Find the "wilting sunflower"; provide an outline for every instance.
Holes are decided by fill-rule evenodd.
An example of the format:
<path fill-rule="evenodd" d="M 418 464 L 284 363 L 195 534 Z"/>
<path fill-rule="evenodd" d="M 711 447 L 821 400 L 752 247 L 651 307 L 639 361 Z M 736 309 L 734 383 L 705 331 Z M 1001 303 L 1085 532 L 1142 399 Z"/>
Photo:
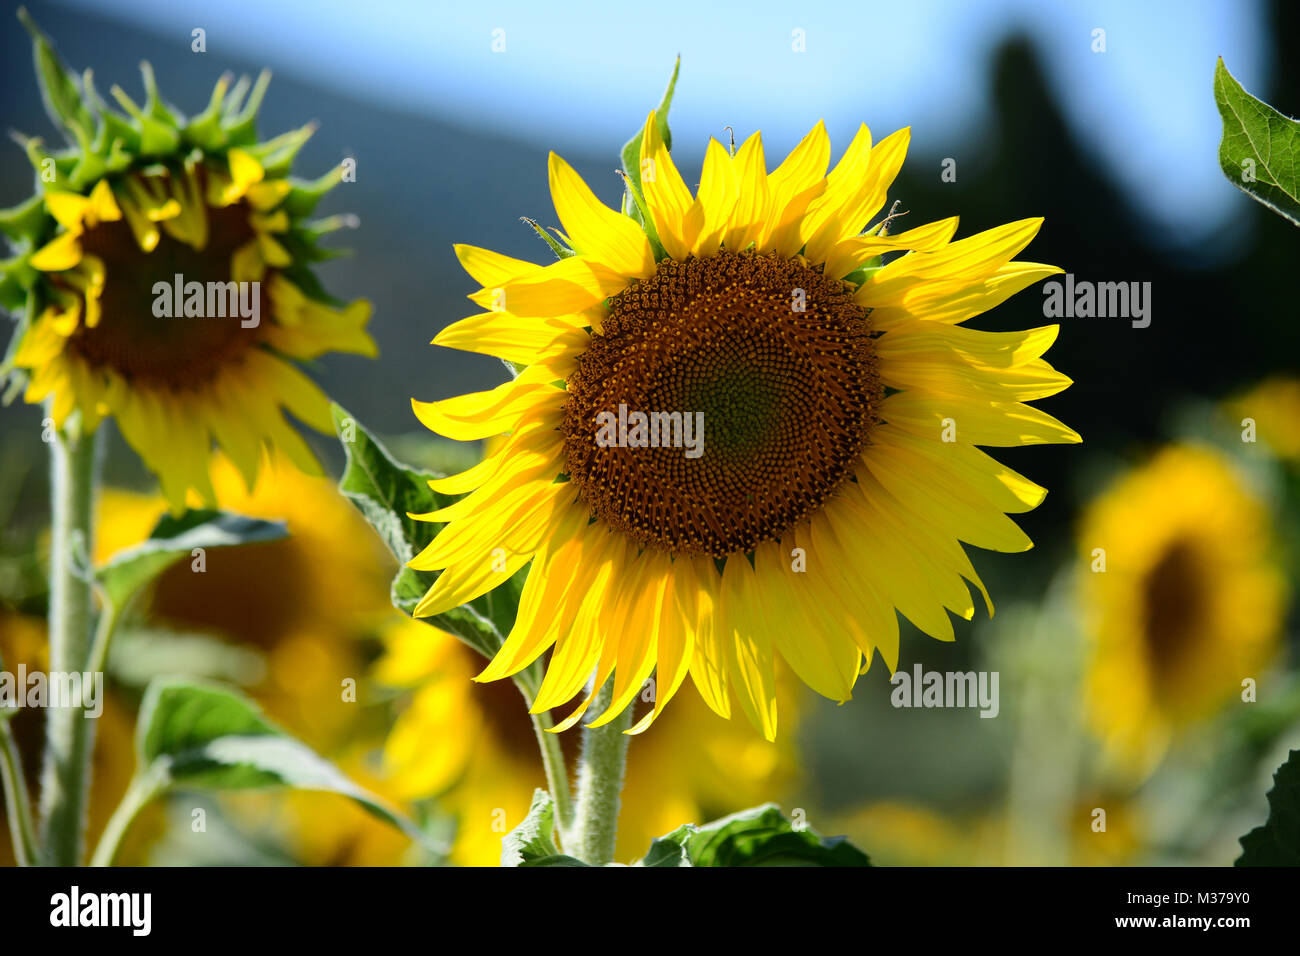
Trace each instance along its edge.
<path fill-rule="evenodd" d="M 1082 603 L 1092 646 L 1085 680 L 1087 714 L 1117 766 L 1139 775 L 1149 770 L 1164 752 L 1172 733 L 1215 711 L 1242 691 L 1246 678 L 1258 680 L 1277 647 L 1286 601 L 1285 578 L 1276 562 L 1268 508 L 1246 487 L 1220 453 L 1192 445 L 1173 445 L 1159 452 L 1153 460 L 1125 475 L 1090 506 L 1081 521 Z"/>
<path fill-rule="evenodd" d="M 451 859 L 459 865 L 496 866 L 501 860 L 501 837 L 524 819 L 543 770 L 532 726 L 522 707 L 520 694 L 510 681 L 476 685 L 469 680 L 481 667 L 483 658 L 454 636 L 403 617 L 394 619 L 383 635 L 386 650 L 373 675 L 380 683 L 413 691 L 411 698 L 394 723 L 385 748 L 386 787 L 397 800 L 433 799 L 457 821 Z M 644 746 L 630 750 L 619 821 L 617 859 L 631 859 L 643 854 L 654 838 L 675 829 L 683 821 L 710 819 L 780 795 L 797 774 L 793 735 L 784 734 L 778 743 L 761 740 L 738 723 L 716 719 L 697 698 L 676 704 Z M 797 696 L 789 680 L 779 680 L 779 693 L 788 718 L 798 715 Z M 566 755 L 573 764 L 577 749 L 566 739 Z"/>
<path fill-rule="evenodd" d="M 108 415 L 158 479 L 172 508 L 181 509 L 188 488 L 214 500 L 207 467 L 216 441 L 252 486 L 264 446 L 278 447 L 305 471 L 319 472 L 319 464 L 284 412 L 316 429 L 332 429 L 326 396 L 295 364 L 335 351 L 374 355 L 374 344 L 364 330 L 371 308 L 361 300 L 341 308 L 324 294 L 308 267 L 326 255 L 315 245 L 321 236 L 343 224 L 342 218 L 307 221 L 321 197 L 341 179 L 339 169 L 312 183 L 287 178 L 294 156 L 313 131 L 311 125 L 259 143 L 254 123 L 270 74 L 253 84 L 220 79 L 204 112 L 187 120 L 161 101 L 150 66 L 142 66 L 147 97 L 141 108 L 116 86 L 111 92 L 126 113 L 115 112 L 97 96 L 88 70 L 80 84 L 63 69 L 43 35 L 24 17 L 35 38 L 38 73 L 50 112 L 72 146 L 50 153 L 38 139 L 26 140 L 27 153 L 38 173 L 40 193 L 0 217 L 16 254 L 0 263 L 0 304 L 22 314 L 5 368 L 27 376 L 26 401 L 48 401 L 57 427 L 76 411 L 86 432 Z"/>
<path fill-rule="evenodd" d="M 847 700 L 857 676 L 877 650 L 892 671 L 899 655 L 896 609 L 934 638 L 953 639 L 949 610 L 969 620 L 975 608 L 964 578 L 984 590 L 960 543 L 1018 552 L 1032 544 L 1005 514 L 1035 508 L 1046 492 L 976 448 L 1080 440 L 1075 431 L 1022 402 L 1055 394 L 1071 382 L 1040 358 L 1056 337 L 1057 326 L 1004 334 L 969 330 L 960 324 L 1059 268 L 1010 260 L 1036 235 L 1042 220 L 1023 220 L 954 242 L 955 218 L 889 235 L 884 222 L 865 234 L 906 154 L 908 129 L 873 144 L 864 125 L 828 175 L 829 141 L 820 122 L 770 175 L 758 133 L 733 153 L 711 140 L 697 196 L 692 197 L 669 154 L 661 124 L 652 111 L 641 134 L 637 218 L 606 208 L 563 159 L 550 155 L 550 191 L 570 249 L 546 267 L 469 246 L 456 247 L 462 265 L 483 288 L 469 297 L 490 311 L 453 323 L 434 344 L 496 355 L 522 368 L 516 378 L 492 390 L 413 406 L 426 427 L 455 440 L 510 434 L 501 451 L 473 469 L 433 484 L 439 492 L 472 494 L 423 518 L 447 525 L 410 566 L 442 571 L 415 613 L 436 614 L 485 593 L 531 562 L 515 627 L 480 681 L 512 675 L 554 645 L 536 709 L 549 709 L 613 675 L 613 703 L 591 723 L 604 724 L 625 710 L 657 667 L 656 705 L 631 730 L 644 730 L 689 675 L 712 710 L 729 717 L 733 698 L 767 738 L 776 735 L 774 658 L 779 654 L 802 680 L 831 700 Z M 580 719 L 595 692 L 559 727 Z"/>

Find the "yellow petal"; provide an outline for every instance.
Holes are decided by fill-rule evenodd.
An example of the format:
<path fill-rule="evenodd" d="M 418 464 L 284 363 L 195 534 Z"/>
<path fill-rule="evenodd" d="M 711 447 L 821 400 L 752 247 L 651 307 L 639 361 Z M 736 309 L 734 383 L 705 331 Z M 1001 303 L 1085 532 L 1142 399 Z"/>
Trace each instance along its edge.
<path fill-rule="evenodd" d="M 61 272 L 74 268 L 82 259 L 82 250 L 79 234 L 66 232 L 58 236 L 32 255 L 29 261 L 32 267 L 44 272 Z"/>
<path fill-rule="evenodd" d="M 560 156 L 552 152 L 549 159 L 550 190 L 556 211 L 567 234 L 579 252 L 625 277 L 643 278 L 653 273 L 655 266 L 653 255 L 647 238 L 641 227 L 629 217 L 602 204 L 582 179 Z"/>
<path fill-rule="evenodd" d="M 640 179 L 647 206 L 656 227 L 660 243 L 671 258 L 681 261 L 690 253 L 690 247 L 685 238 L 684 220 L 693 200 L 657 128 L 655 111 L 650 112 L 643 130 L 640 163 Z"/>

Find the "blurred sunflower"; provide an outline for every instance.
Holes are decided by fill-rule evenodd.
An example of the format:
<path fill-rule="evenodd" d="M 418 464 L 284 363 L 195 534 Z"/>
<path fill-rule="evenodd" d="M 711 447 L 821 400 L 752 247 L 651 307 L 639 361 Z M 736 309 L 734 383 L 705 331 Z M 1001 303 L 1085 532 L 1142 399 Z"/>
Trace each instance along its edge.
<path fill-rule="evenodd" d="M 97 719 L 97 741 L 92 770 L 95 785 L 90 796 L 87 814 L 87 837 L 92 843 L 97 840 L 128 787 L 134 763 L 133 721 L 128 707 L 108 688 L 104 696 L 103 711 Z M 0 608 L 0 658 L 4 669 L 16 675 L 21 667 L 28 673 L 48 673 L 48 635 L 44 620 Z M 25 708 L 9 718 L 24 766 L 27 784 L 33 787 L 38 779 L 38 758 L 44 747 L 44 712 Z M 121 860 L 135 860 L 141 848 L 157 831 L 154 819 L 130 834 L 122 850 Z M 8 828 L 0 824 L 0 866 L 13 865 L 15 861 Z"/>
<path fill-rule="evenodd" d="M 230 460 L 218 455 L 210 467 L 217 500 L 223 508 L 252 517 L 286 521 L 289 533 L 284 539 L 208 551 L 202 573 L 192 570 L 191 562 L 182 560 L 163 573 L 142 605 L 141 616 L 149 623 L 180 631 L 211 634 L 255 647 L 265 655 L 267 674 L 252 692 L 273 719 L 318 748 L 333 745 L 355 723 L 358 704 L 343 700 L 343 680 L 350 678 L 359 683 L 364 669 L 359 638 L 368 632 L 391 611 L 388 600 L 388 560 L 378 539 L 328 479 L 305 475 L 281 456 L 270 456 L 252 493 L 245 488 L 239 469 Z M 147 537 L 165 504 L 156 497 L 107 488 L 101 495 L 97 561 Z"/>
<path fill-rule="evenodd" d="M 1300 379 L 1280 377 L 1263 381 L 1243 394 L 1224 403 L 1227 410 L 1242 424 L 1248 419 L 1254 424 L 1258 439 L 1264 442 L 1278 457 L 1293 463 L 1300 463 Z"/>
<path fill-rule="evenodd" d="M 1239 480 L 1230 463 L 1217 452 L 1191 445 L 1174 445 L 1161 450 L 1150 462 L 1127 473 L 1090 505 L 1081 519 L 1082 605 L 1091 647 L 1085 678 L 1085 702 L 1089 721 L 1118 767 L 1141 776 L 1150 770 L 1163 754 L 1173 732 L 1213 713 L 1242 689 L 1245 678 L 1258 679 L 1276 650 L 1286 604 L 1286 581 L 1276 562 L 1268 508 Z"/>
<path fill-rule="evenodd" d="M 893 800 L 871 803 L 835 820 L 833 831 L 846 833 L 856 844 L 870 848 L 874 864 L 893 866 L 1114 866 L 1132 863 L 1142 843 L 1135 809 L 1125 800 L 1113 797 L 1103 800 L 1095 794 L 1085 794 L 1074 801 L 1067 817 L 1056 822 L 1052 840 L 1062 858 L 1043 857 L 1044 842 L 1030 844 L 1033 853 L 1024 856 L 1025 844 L 1011 842 L 1020 821 L 1004 810 L 988 813 L 948 815 L 916 803 Z M 1094 829 L 1098 804 L 1106 811 L 1105 830 Z"/>
<path fill-rule="evenodd" d="M 315 457 L 283 412 L 318 430 L 332 430 L 327 397 L 294 365 L 336 350 L 374 356 L 376 347 L 364 329 L 371 307 L 361 300 L 340 309 L 320 288 L 308 265 L 326 256 L 315 243 L 345 220 L 306 221 L 321 197 L 341 179 L 339 169 L 312 183 L 287 179 L 295 155 L 313 132 L 310 126 L 258 143 L 254 123 L 270 74 L 253 85 L 221 78 L 205 111 L 187 120 L 162 103 L 149 64 L 142 65 L 147 98 L 142 108 L 115 86 L 112 92 L 126 114 L 114 111 L 97 96 L 88 70 L 81 85 L 62 68 L 44 35 L 21 13 L 35 40 L 38 73 L 51 117 L 68 134 L 69 149 L 49 153 L 38 138 L 24 141 L 42 190 L 33 199 L 0 214 L 0 228 L 15 246 L 15 255 L 0 262 L 0 304 L 22 314 L 5 368 L 27 375 L 26 402 L 48 401 L 57 428 L 76 410 L 87 433 L 111 414 L 128 442 L 157 476 L 171 508 L 180 511 L 190 488 L 210 503 L 215 495 L 207 470 L 214 440 L 253 486 L 264 446 L 278 448 L 304 471 L 319 473 Z"/>
<path fill-rule="evenodd" d="M 768 739 L 777 733 L 774 660 L 779 654 L 805 684 L 841 702 L 877 650 L 892 671 L 899 655 L 896 609 L 933 638 L 954 639 L 949 610 L 969 620 L 975 608 L 966 580 L 984 590 L 960 542 L 1003 551 L 1025 551 L 1032 543 L 1005 514 L 1033 509 L 1047 493 L 975 447 L 1080 441 L 1076 432 L 1024 402 L 1058 393 L 1071 382 L 1042 359 L 1058 327 L 988 334 L 959 325 L 1059 268 L 1011 260 L 1037 234 L 1041 219 L 1022 220 L 954 242 L 955 217 L 890 236 L 886 221 L 863 235 L 903 160 L 910 132 L 902 130 L 874 145 L 864 125 L 828 175 L 829 141 L 820 122 L 770 176 L 757 132 L 735 154 L 711 140 L 698 194 L 692 197 L 670 157 L 665 123 L 651 112 L 639 140 L 640 183 L 628 182 L 636 216 L 607 209 L 563 159 L 550 155 L 550 191 L 570 248 L 545 267 L 466 245 L 456 247 L 462 266 L 484 287 L 469 298 L 490 311 L 453 323 L 433 343 L 498 356 L 523 369 L 495 390 L 413 405 L 419 420 L 440 435 L 464 441 L 509 433 L 503 449 L 467 472 L 432 483 L 436 491 L 470 495 L 422 518 L 447 525 L 410 566 L 441 573 L 416 610 L 418 616 L 438 614 L 491 590 L 531 561 L 515 627 L 479 681 L 508 677 L 554 646 L 536 710 L 548 710 L 572 698 L 595 671 L 597 689 L 613 674 L 613 701 L 591 724 L 604 724 L 624 712 L 657 666 L 659 693 L 632 733 L 646 729 L 689 675 L 711 709 L 728 718 L 732 698 Z M 595 691 L 558 728 L 580 720 Z"/>
<path fill-rule="evenodd" d="M 474 684 L 470 679 L 482 664 L 482 657 L 454 636 L 403 617 L 394 619 L 384 635 L 386 650 L 373 675 L 380 684 L 413 690 L 409 704 L 395 720 L 385 750 L 388 788 L 399 801 L 438 798 L 439 806 L 458 822 L 451 860 L 459 865 L 494 866 L 500 862 L 502 836 L 526 816 L 534 789 L 544 775 L 532 726 L 513 682 Z M 711 716 L 699 699 L 690 699 L 664 718 L 660 731 L 630 751 L 619 821 L 617 859 L 642 856 L 652 839 L 676 828 L 684 821 L 711 818 L 772 798 L 790 785 L 797 772 L 791 733 L 778 744 L 761 740 L 734 723 Z M 793 693 L 784 685 L 780 693 L 788 714 L 798 716 Z"/>

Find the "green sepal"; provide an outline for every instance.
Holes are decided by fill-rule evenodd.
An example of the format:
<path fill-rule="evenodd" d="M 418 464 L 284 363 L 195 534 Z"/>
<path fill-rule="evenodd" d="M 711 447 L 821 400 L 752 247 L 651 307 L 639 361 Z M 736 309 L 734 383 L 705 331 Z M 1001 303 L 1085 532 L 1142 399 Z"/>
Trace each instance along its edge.
<path fill-rule="evenodd" d="M 33 51 L 38 81 L 46 110 L 51 120 L 72 134 L 69 143 L 88 144 L 95 128 L 93 118 L 83 99 L 80 88 L 75 77 L 63 64 L 55 52 L 49 39 L 40 29 L 24 7 L 20 7 L 17 15 L 33 39 Z"/>
<path fill-rule="evenodd" d="M 208 106 L 200 113 L 188 121 L 182 130 L 183 141 L 196 145 L 205 152 L 211 153 L 219 152 L 227 147 L 227 139 L 226 132 L 222 124 L 223 107 L 231 80 L 230 74 L 226 74 L 219 78 L 213 89 Z"/>
<path fill-rule="evenodd" d="M 41 193 L 36 194 L 18 205 L 0 211 L 0 229 L 8 238 L 16 243 L 26 242 L 34 245 L 40 237 L 47 218 Z"/>
<path fill-rule="evenodd" d="M 292 130 L 265 142 L 247 148 L 247 152 L 262 165 L 269 177 L 282 178 L 288 173 L 297 154 L 315 132 L 317 127 L 315 123 L 308 123 L 302 127 Z"/>
<path fill-rule="evenodd" d="M 291 180 L 291 188 L 281 205 L 292 219 L 301 219 L 313 214 L 316 207 L 324 196 L 341 182 L 341 166 L 334 168 L 315 180 L 311 181 Z"/>
<path fill-rule="evenodd" d="M 94 84 L 93 71 L 88 68 L 83 71 L 83 86 L 87 100 L 94 108 L 99 118 L 99 125 L 92 151 L 99 156 L 117 152 L 135 153 L 139 151 L 140 134 L 126 119 L 108 105 L 100 96 Z"/>
<path fill-rule="evenodd" d="M 520 217 L 521 221 L 528 225 L 547 245 L 558 260 L 574 256 L 575 252 L 572 248 L 566 245 L 553 236 L 538 223 L 534 220 L 527 217 Z"/>
<path fill-rule="evenodd" d="M 620 152 L 620 160 L 624 173 L 625 191 L 622 210 L 642 226 L 656 251 L 656 259 L 663 258 L 663 251 L 653 219 L 646 206 L 640 179 L 640 155 L 644 129 L 641 123 L 633 137 L 626 142 Z M 680 68 L 680 56 L 677 56 L 669 82 L 656 110 L 656 126 L 667 149 L 671 150 L 672 140 L 668 116 Z"/>
<path fill-rule="evenodd" d="M 228 144 L 232 146 L 247 147 L 256 146 L 256 120 L 258 110 L 271 78 L 270 71 L 264 69 L 259 75 L 246 101 L 240 106 L 244 91 L 248 89 L 246 78 L 241 78 L 227 101 L 224 122 Z"/>

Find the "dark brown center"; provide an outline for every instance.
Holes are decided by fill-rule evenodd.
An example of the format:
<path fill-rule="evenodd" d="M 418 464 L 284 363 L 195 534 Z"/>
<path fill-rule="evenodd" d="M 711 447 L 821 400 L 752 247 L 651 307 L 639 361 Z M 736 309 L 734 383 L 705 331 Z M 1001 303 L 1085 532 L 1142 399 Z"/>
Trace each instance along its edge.
<path fill-rule="evenodd" d="M 1174 542 L 1147 575 L 1143 583 L 1145 637 L 1147 658 L 1155 674 L 1167 676 L 1176 671 L 1182 660 L 1195 651 L 1193 645 L 1199 625 L 1206 611 L 1202 593 L 1204 579 L 1200 561 L 1192 545 L 1186 542 Z"/>
<path fill-rule="evenodd" d="M 850 475 L 871 431 L 882 392 L 870 324 L 849 288 L 799 260 L 768 254 L 724 251 L 704 259 L 662 260 L 654 274 L 611 299 L 609 316 L 570 378 L 563 429 L 568 472 L 594 516 L 648 547 L 719 557 L 751 550 L 816 510 Z"/>
<path fill-rule="evenodd" d="M 244 327 L 237 309 L 232 316 L 231 280 L 231 255 L 254 236 L 247 207 L 242 204 L 206 209 L 210 235 L 204 248 L 197 249 L 162 232 L 158 244 L 150 254 L 141 251 L 126 221 L 103 222 L 87 230 L 81 239 L 84 251 L 103 260 L 106 276 L 101 297 L 101 320 L 94 329 L 81 325 L 69 340 L 68 349 L 94 368 L 111 368 L 128 380 L 183 391 L 205 386 L 224 365 L 261 340 L 261 323 L 269 321 L 270 311 L 265 278 L 257 289 L 258 327 Z M 156 284 L 162 282 L 174 290 L 177 274 L 183 278 L 180 303 L 183 307 L 189 283 L 200 283 L 204 291 L 204 315 L 177 314 L 173 300 L 171 317 L 155 315 Z M 251 306 L 253 293 L 251 287 L 242 294 Z M 225 307 L 209 309 L 209 303 Z"/>

